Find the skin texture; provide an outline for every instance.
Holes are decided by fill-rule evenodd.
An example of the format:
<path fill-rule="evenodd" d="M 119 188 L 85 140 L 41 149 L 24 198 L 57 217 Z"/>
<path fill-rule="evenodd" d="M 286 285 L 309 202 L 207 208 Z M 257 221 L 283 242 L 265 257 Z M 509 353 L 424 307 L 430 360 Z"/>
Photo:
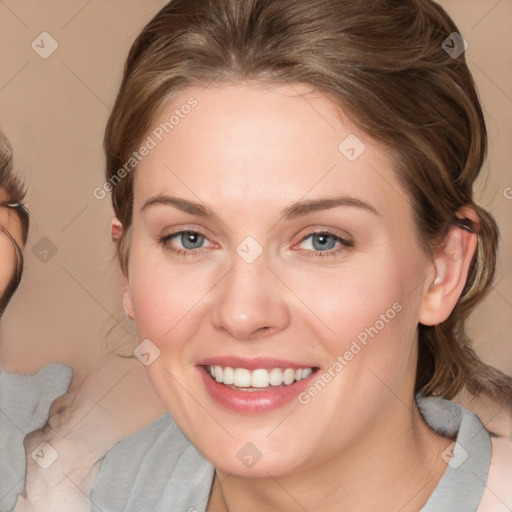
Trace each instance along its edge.
<path fill-rule="evenodd" d="M 146 369 L 154 388 L 190 441 L 218 468 L 208 510 L 297 510 L 299 504 L 307 510 L 418 510 L 432 492 L 447 465 L 439 455 L 451 442 L 432 432 L 420 418 L 413 399 L 417 348 L 417 323 L 438 324 L 450 314 L 462 290 L 477 237 L 456 227 L 449 232 L 447 244 L 430 260 L 418 244 L 411 206 L 393 171 L 388 151 L 359 130 L 327 98 L 300 85 L 266 88 L 248 83 L 186 89 L 174 97 L 161 112 L 155 127 L 193 96 L 199 104 L 141 161 L 135 175 L 133 229 L 124 306 L 135 320 L 140 341 L 149 337 L 161 353 Z M 402 308 L 306 406 L 295 400 L 273 412 L 248 415 L 227 410 L 212 400 L 205 390 L 197 363 L 213 356 L 269 357 L 285 359 L 326 372 L 364 329 L 374 325 L 397 302 Z M 293 202 L 346 195 L 368 204 L 379 213 L 352 206 L 339 206 L 289 220 L 281 219 L 281 211 Z M 179 197 L 207 205 L 216 215 L 208 220 L 163 204 L 142 207 L 151 198 L 162 195 Z M 181 256 L 169 249 L 184 249 L 179 235 L 162 243 L 161 238 L 184 229 L 195 230 L 206 238 L 193 255 Z M 313 256 L 320 252 L 309 235 L 327 230 L 354 243 L 351 248 L 336 243 L 329 256 Z M 235 250 L 248 235 L 254 238 L 264 251 L 253 263 L 246 263 Z M 352 163 L 337 148 L 352 133 L 366 145 L 365 151 Z M 246 467 L 236 453 L 250 441 L 262 456 L 253 467 Z M 470 208 L 462 212 L 476 221 Z"/>

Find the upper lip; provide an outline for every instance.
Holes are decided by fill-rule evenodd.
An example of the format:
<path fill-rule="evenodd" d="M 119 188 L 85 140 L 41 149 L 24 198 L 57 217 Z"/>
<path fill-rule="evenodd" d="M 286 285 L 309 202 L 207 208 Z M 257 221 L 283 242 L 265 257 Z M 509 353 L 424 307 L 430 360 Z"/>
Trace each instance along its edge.
<path fill-rule="evenodd" d="M 315 366 L 308 363 L 302 363 L 294 361 L 265 357 L 249 358 L 233 356 L 218 356 L 205 359 L 197 363 L 198 366 L 215 366 L 237 368 L 244 368 L 250 370 L 273 368 L 289 368 L 293 369 L 308 368 L 315 368 Z"/>

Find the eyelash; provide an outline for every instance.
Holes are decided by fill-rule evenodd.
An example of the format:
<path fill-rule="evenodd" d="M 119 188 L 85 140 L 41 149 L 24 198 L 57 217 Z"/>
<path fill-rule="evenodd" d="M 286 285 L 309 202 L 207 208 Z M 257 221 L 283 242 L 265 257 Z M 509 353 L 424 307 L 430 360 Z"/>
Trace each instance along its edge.
<path fill-rule="evenodd" d="M 315 235 L 325 235 L 331 237 L 340 244 L 337 249 L 331 249 L 323 251 L 305 250 L 310 253 L 310 257 L 333 257 L 337 256 L 341 252 L 351 248 L 354 246 L 354 242 L 351 240 L 345 239 L 327 230 L 321 230 L 319 231 L 314 231 L 310 233 L 303 237 L 299 243 L 302 243 L 309 238 Z"/>
<path fill-rule="evenodd" d="M 205 252 L 205 248 L 191 249 L 177 249 L 172 247 L 168 242 L 179 235 L 188 234 L 193 234 L 197 235 L 202 236 L 206 239 L 208 238 L 197 231 L 191 230 L 182 230 L 170 234 L 165 236 L 160 239 L 160 243 L 163 245 L 164 249 L 170 252 L 179 256 L 186 256 L 184 257 L 193 256 L 197 256 L 202 254 Z"/>
<path fill-rule="evenodd" d="M 355 242 L 343 238 L 327 230 L 321 230 L 309 233 L 300 240 L 299 244 L 302 243 L 309 238 L 315 235 L 324 235 L 332 237 L 337 242 L 341 245 L 336 249 L 331 249 L 323 251 L 305 250 L 309 252 L 311 257 L 330 257 L 335 256 L 342 251 L 353 247 Z M 182 256 L 186 257 L 191 256 L 198 256 L 206 252 L 206 248 L 188 249 L 177 249 L 171 246 L 168 242 L 172 239 L 180 235 L 191 234 L 202 236 L 206 239 L 208 238 L 195 230 L 182 230 L 170 234 L 160 238 L 160 243 L 163 245 L 164 249 L 178 256 Z"/>

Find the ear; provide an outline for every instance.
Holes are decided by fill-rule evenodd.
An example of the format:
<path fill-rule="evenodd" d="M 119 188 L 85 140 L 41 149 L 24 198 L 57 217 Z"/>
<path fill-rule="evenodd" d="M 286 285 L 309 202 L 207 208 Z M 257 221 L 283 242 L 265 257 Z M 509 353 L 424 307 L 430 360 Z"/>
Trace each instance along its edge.
<path fill-rule="evenodd" d="M 134 319 L 133 304 L 132 302 L 130 289 L 128 284 L 126 281 L 125 289 L 123 295 L 123 306 L 125 313 L 127 317 L 133 320 Z"/>
<path fill-rule="evenodd" d="M 477 234 L 479 227 L 478 217 L 473 208 L 466 206 L 456 211 L 456 217 L 462 222 L 458 225 L 453 224 L 441 246 L 434 255 L 433 261 L 434 271 L 425 282 L 424 293 L 419 312 L 419 323 L 430 326 L 439 324 L 447 319 L 457 304 L 466 282 L 470 265 L 477 246 L 478 240 Z M 475 229 L 468 228 L 467 223 L 468 218 L 472 223 Z"/>
<path fill-rule="evenodd" d="M 133 307 L 128 280 L 128 276 L 125 275 L 125 289 L 123 295 L 123 306 L 125 314 L 129 319 L 134 319 Z M 115 216 L 111 223 L 111 234 L 112 240 L 118 242 L 122 236 L 123 232 L 123 227 L 121 222 Z"/>
<path fill-rule="evenodd" d="M 118 241 L 121 237 L 123 232 L 123 228 L 122 223 L 116 218 L 118 217 L 114 217 L 112 220 L 111 225 L 111 237 L 113 241 Z"/>

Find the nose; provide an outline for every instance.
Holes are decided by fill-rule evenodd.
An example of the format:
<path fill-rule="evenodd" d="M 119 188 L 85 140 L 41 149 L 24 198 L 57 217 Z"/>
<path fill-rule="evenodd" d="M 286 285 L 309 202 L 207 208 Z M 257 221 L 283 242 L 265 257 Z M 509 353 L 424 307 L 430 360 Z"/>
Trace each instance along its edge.
<path fill-rule="evenodd" d="M 211 317 L 212 322 L 216 329 L 223 330 L 233 338 L 240 341 L 249 341 L 270 335 L 286 328 L 290 321 L 290 314 L 282 284 L 268 267 L 264 256 L 251 263 L 246 262 L 235 254 L 231 270 L 219 284 Z"/>

